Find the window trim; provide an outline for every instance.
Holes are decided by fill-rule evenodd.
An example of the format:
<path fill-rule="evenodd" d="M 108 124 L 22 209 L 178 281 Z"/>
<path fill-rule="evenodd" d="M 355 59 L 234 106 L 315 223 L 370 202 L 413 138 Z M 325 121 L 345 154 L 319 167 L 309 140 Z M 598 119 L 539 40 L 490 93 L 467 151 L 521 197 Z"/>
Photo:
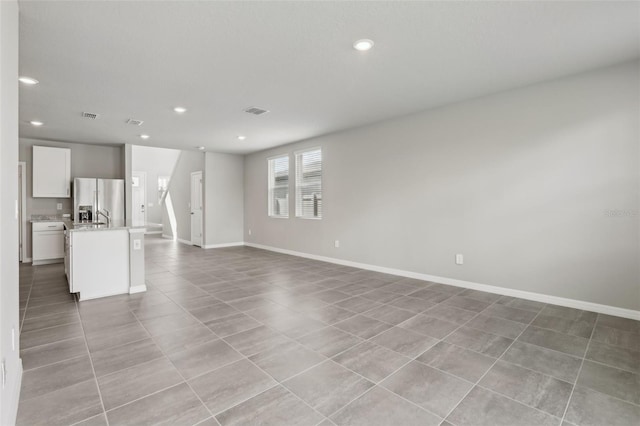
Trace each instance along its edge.
<path fill-rule="evenodd" d="M 271 205 L 271 190 L 270 186 L 271 182 L 271 169 L 270 164 L 271 160 L 287 157 L 288 163 L 288 180 L 289 178 L 287 195 L 289 200 L 291 199 L 290 192 L 291 194 L 291 154 L 288 152 L 280 154 L 267 157 L 267 217 L 271 219 L 290 219 L 290 207 L 286 216 L 278 215 L 273 215 L 270 213 Z"/>
<path fill-rule="evenodd" d="M 293 151 L 294 171 L 294 183 L 293 181 L 295 198 L 294 209 L 294 219 L 313 220 L 322 220 L 324 216 L 316 217 L 298 216 L 297 213 L 298 193 L 297 192 L 298 185 L 297 178 L 297 156 L 306 152 L 320 150 L 322 157 L 322 170 L 321 185 L 324 181 L 324 148 L 321 146 L 314 146 L 306 148 Z M 324 198 L 324 185 L 322 185 L 322 194 Z M 324 205 L 324 199 L 323 201 L 323 207 Z"/>

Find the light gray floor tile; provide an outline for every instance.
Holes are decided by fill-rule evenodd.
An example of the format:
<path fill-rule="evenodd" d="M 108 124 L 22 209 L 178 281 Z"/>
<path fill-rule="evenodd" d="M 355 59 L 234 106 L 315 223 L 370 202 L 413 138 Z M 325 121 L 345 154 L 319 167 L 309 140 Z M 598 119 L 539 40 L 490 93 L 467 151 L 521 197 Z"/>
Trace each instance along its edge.
<path fill-rule="evenodd" d="M 337 362 L 347 368 L 354 371 L 370 380 L 374 382 L 379 382 L 405 364 L 410 359 L 397 353 L 385 348 L 369 342 L 365 342 L 333 358 Z"/>
<path fill-rule="evenodd" d="M 583 357 L 588 343 L 588 339 L 575 336 L 571 336 L 545 329 L 529 326 L 518 339 L 520 341 L 544 347 L 579 357 Z"/>
<path fill-rule="evenodd" d="M 460 295 L 466 297 L 475 299 L 486 302 L 493 303 L 499 300 L 502 296 L 495 294 L 472 289 L 468 289 L 463 291 Z"/>
<path fill-rule="evenodd" d="M 640 331 L 640 321 L 608 315 L 600 314 L 598 317 L 598 324 L 609 327 L 638 334 Z"/>
<path fill-rule="evenodd" d="M 544 308 L 545 304 L 540 302 L 533 301 L 507 296 L 503 296 L 495 303 L 498 304 L 503 305 L 524 310 L 528 310 L 536 313 L 540 311 Z"/>
<path fill-rule="evenodd" d="M 576 386 L 572 395 L 565 418 L 569 422 L 576 425 L 587 426 L 637 426 L 640 419 L 640 407 L 580 386 Z"/>
<path fill-rule="evenodd" d="M 426 316 L 421 313 L 399 325 L 400 327 L 428 336 L 438 339 L 442 339 L 460 326 L 456 324 L 448 321 L 444 321 L 436 318 Z"/>
<path fill-rule="evenodd" d="M 416 313 L 416 314 L 421 313 L 437 305 L 427 301 L 423 299 L 407 296 L 403 296 L 388 303 L 390 305 L 406 310 Z"/>
<path fill-rule="evenodd" d="M 85 335 L 88 347 L 90 352 L 94 352 L 129 343 L 145 339 L 150 336 L 143 326 L 137 321 L 122 325 L 111 327 L 107 329 L 101 329 L 97 331 L 87 331 Z"/>
<path fill-rule="evenodd" d="M 155 342 L 165 354 L 171 354 L 185 350 L 216 339 L 218 338 L 211 330 L 203 325 L 199 324 L 165 334 L 162 334 L 154 337 Z"/>
<path fill-rule="evenodd" d="M 88 354 L 87 353 L 86 345 L 83 337 L 79 337 L 26 349 L 21 351 L 21 355 L 24 371 L 54 363 L 73 358 Z"/>
<path fill-rule="evenodd" d="M 445 302 L 426 311 L 422 314 L 432 317 L 451 322 L 456 324 L 461 325 L 467 322 L 473 318 L 478 314 L 472 311 L 467 310 L 448 305 Z"/>
<path fill-rule="evenodd" d="M 327 357 L 332 357 L 362 342 L 362 339 L 334 327 L 328 327 L 315 332 L 314 332 L 303 337 L 297 340 L 302 344 L 310 348 Z"/>
<path fill-rule="evenodd" d="M 186 384 L 183 383 L 107 412 L 108 421 L 110 426 L 123 425 L 149 425 L 164 424 L 169 425 L 188 424 L 193 425 L 210 417 L 210 413 L 208 411 Z"/>
<path fill-rule="evenodd" d="M 452 306 L 470 311 L 476 312 L 477 313 L 482 311 L 488 307 L 493 303 L 489 302 L 485 302 L 472 298 L 456 295 L 444 301 L 442 305 Z"/>
<path fill-rule="evenodd" d="M 80 323 L 72 323 L 53 327 L 21 333 L 20 338 L 20 347 L 24 349 L 68 339 L 83 336 L 83 331 Z"/>
<path fill-rule="evenodd" d="M 356 313 L 360 313 L 371 310 L 376 307 L 381 306 L 381 304 L 372 300 L 356 296 L 336 303 L 334 305 L 342 308 Z"/>
<path fill-rule="evenodd" d="M 97 415 L 103 411 L 95 379 L 91 379 L 77 384 L 54 391 L 22 402 L 19 407 L 17 421 L 17 426 L 52 425 L 62 425 L 75 423 Z"/>
<path fill-rule="evenodd" d="M 420 289 L 408 295 L 408 296 L 422 299 L 428 301 L 432 303 L 440 303 L 446 300 L 452 296 L 452 294 L 445 293 L 432 290 L 428 289 Z"/>
<path fill-rule="evenodd" d="M 585 360 L 578 378 L 577 386 L 586 387 L 635 404 L 640 406 L 640 375 L 589 361 Z"/>
<path fill-rule="evenodd" d="M 21 399 L 28 399 L 43 395 L 50 392 L 82 382 L 93 379 L 94 375 L 88 354 L 78 358 L 74 358 L 64 361 L 35 369 L 24 371 L 22 378 L 21 393 L 20 395 Z"/>
<path fill-rule="evenodd" d="M 77 312 L 66 312 L 64 313 L 60 313 L 29 319 L 24 319 L 21 332 L 26 332 L 67 324 L 76 323 L 80 323 L 80 318 Z"/>
<path fill-rule="evenodd" d="M 311 318 L 321 321 L 327 324 L 334 324 L 354 316 L 357 314 L 353 312 L 346 310 L 333 305 L 329 305 L 327 306 L 313 310 L 307 312 L 307 315 Z"/>
<path fill-rule="evenodd" d="M 314 425 L 323 421 L 323 416 L 319 414 L 281 386 L 277 386 L 266 391 L 216 416 L 217 421 L 223 426 L 238 425 L 289 425 L 293 426 L 300 425 Z"/>
<path fill-rule="evenodd" d="M 519 336 L 526 328 L 526 324 L 495 317 L 492 317 L 481 314 L 470 321 L 466 325 L 469 327 L 484 331 L 485 332 L 513 339 Z"/>
<path fill-rule="evenodd" d="M 263 370 L 280 382 L 285 380 L 327 359 L 325 357 L 295 342 L 287 342 L 250 357 L 250 360 Z"/>
<path fill-rule="evenodd" d="M 479 385 L 535 408 L 561 418 L 563 415 L 573 387 L 572 383 L 565 382 L 552 377 L 528 370 L 510 363 L 499 361 L 482 379 Z"/>
<path fill-rule="evenodd" d="M 415 313 L 405 310 L 388 305 L 384 305 L 365 312 L 363 315 L 389 324 L 396 325 L 407 320 L 412 317 L 416 315 Z"/>
<path fill-rule="evenodd" d="M 612 345 L 619 346 L 637 351 L 640 351 L 640 333 L 631 332 L 612 327 L 608 327 L 597 322 L 593 332 L 592 340 Z"/>
<path fill-rule="evenodd" d="M 231 336 L 225 337 L 225 340 L 233 347 L 245 356 L 249 356 L 261 352 L 278 345 L 287 342 L 288 340 L 285 336 L 270 329 L 265 326 L 261 326 L 256 328 L 236 334 Z"/>
<path fill-rule="evenodd" d="M 489 316 L 505 319 L 526 324 L 529 324 L 535 317 L 537 313 L 532 311 L 499 304 L 494 304 L 483 311 L 483 314 Z"/>
<path fill-rule="evenodd" d="M 231 363 L 243 357 L 223 340 L 214 340 L 200 345 L 191 347 L 183 351 L 173 353 L 168 355 L 171 361 L 184 377 L 188 380 L 199 375 Z"/>
<path fill-rule="evenodd" d="M 164 334 L 199 324 L 198 321 L 184 313 L 180 313 L 147 320 L 142 320 L 140 321 L 147 331 L 153 336 Z"/>
<path fill-rule="evenodd" d="M 457 426 L 530 426 L 534 425 L 541 426 L 556 426 L 560 423 L 560 419 L 487 390 L 475 387 L 446 419 Z"/>
<path fill-rule="evenodd" d="M 412 358 L 417 356 L 432 346 L 437 343 L 437 339 L 426 336 L 398 327 L 394 327 L 371 339 L 372 342 Z"/>
<path fill-rule="evenodd" d="M 399 397 L 386 389 L 377 386 L 359 398 L 331 417 L 332 421 L 339 426 L 385 426 L 392 425 L 415 426 L 434 426 L 440 424 L 441 419 L 435 415 L 427 412 Z"/>
<path fill-rule="evenodd" d="M 109 374 L 162 357 L 163 354 L 151 339 L 146 339 L 107 349 L 95 352 L 91 354 L 96 375 L 98 377 Z"/>
<path fill-rule="evenodd" d="M 392 325 L 362 315 L 358 315 L 338 323 L 333 326 L 362 338 L 367 339 L 372 337 L 392 327 Z"/>
<path fill-rule="evenodd" d="M 325 416 L 329 416 L 375 385 L 369 381 L 353 373 L 332 361 L 327 361 L 285 382 L 284 386 Z"/>
<path fill-rule="evenodd" d="M 72 426 L 108 426 L 107 420 L 106 418 L 106 414 L 103 413 L 85 420 L 78 423 L 76 423 Z"/>
<path fill-rule="evenodd" d="M 496 359 L 444 342 L 440 342 L 417 358 L 417 360 L 433 367 L 447 372 L 456 376 L 475 383 L 494 363 Z"/>
<path fill-rule="evenodd" d="M 250 317 L 242 313 L 238 313 L 228 316 L 207 322 L 204 324 L 217 335 L 221 337 L 224 337 L 261 326 L 262 324 Z"/>
<path fill-rule="evenodd" d="M 536 317 L 532 324 L 533 325 L 542 328 L 550 329 L 559 332 L 585 338 L 590 338 L 595 322 L 595 315 L 586 315 L 593 313 L 582 311 L 584 314 L 578 315 L 576 319 L 570 319 L 547 315 L 543 315 L 545 311 L 544 309 L 541 314 Z"/>
<path fill-rule="evenodd" d="M 328 303 L 335 303 L 340 301 L 352 297 L 349 294 L 341 292 L 338 290 L 326 290 L 316 293 L 312 293 L 312 297 L 316 298 Z"/>
<path fill-rule="evenodd" d="M 99 378 L 98 383 L 106 411 L 138 399 L 158 391 L 175 385 L 184 381 L 176 369 L 165 357 L 125 369 Z"/>
<path fill-rule="evenodd" d="M 275 380 L 247 360 L 240 360 L 232 364 L 217 369 L 193 379 L 189 383 L 193 389 L 212 413 L 217 414 L 278 384 Z"/>
<path fill-rule="evenodd" d="M 520 366 L 534 370 L 557 378 L 572 383 L 576 380 L 581 363 L 581 359 L 552 350 L 538 346 L 516 341 L 503 356 L 502 359 Z"/>
<path fill-rule="evenodd" d="M 511 344 L 514 340 L 495 335 L 467 327 L 462 327 L 445 339 L 446 342 L 453 344 L 496 358 L 501 356 Z"/>
<path fill-rule="evenodd" d="M 613 346 L 591 340 L 586 356 L 587 359 L 610 365 L 614 367 L 640 374 L 640 351 L 635 351 L 623 347 Z"/>
<path fill-rule="evenodd" d="M 473 386 L 472 384 L 441 372 L 419 362 L 413 361 L 380 383 L 382 386 L 403 397 L 440 416 L 444 417 L 457 405 Z"/>

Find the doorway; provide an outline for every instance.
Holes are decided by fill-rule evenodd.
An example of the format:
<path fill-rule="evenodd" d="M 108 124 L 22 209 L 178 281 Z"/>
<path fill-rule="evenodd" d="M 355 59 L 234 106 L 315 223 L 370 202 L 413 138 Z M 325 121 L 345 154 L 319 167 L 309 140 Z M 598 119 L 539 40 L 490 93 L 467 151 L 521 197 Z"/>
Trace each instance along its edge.
<path fill-rule="evenodd" d="M 191 224 L 191 244 L 197 246 L 202 246 L 202 232 L 203 228 L 202 221 L 202 203 L 203 197 L 202 193 L 203 188 L 202 181 L 202 171 L 200 171 L 191 173 L 191 200 L 190 204 Z"/>
<path fill-rule="evenodd" d="M 147 203 L 146 184 L 146 172 L 140 171 L 132 171 L 132 226 L 144 226 L 146 223 L 146 207 Z"/>

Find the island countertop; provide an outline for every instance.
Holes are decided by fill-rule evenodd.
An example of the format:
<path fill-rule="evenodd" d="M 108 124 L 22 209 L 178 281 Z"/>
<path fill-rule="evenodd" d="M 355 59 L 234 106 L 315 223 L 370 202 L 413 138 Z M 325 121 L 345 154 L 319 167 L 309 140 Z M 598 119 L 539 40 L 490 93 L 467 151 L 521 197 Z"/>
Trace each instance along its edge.
<path fill-rule="evenodd" d="M 33 215 L 30 221 L 31 223 L 44 222 L 62 222 L 66 230 L 76 232 L 108 231 L 115 230 L 127 230 L 143 232 L 146 228 L 143 226 L 127 226 L 123 221 L 117 221 L 111 222 L 108 226 L 106 223 L 102 224 L 94 224 L 90 222 L 84 223 L 75 223 L 68 217 L 55 216 L 37 215 L 39 216 Z"/>

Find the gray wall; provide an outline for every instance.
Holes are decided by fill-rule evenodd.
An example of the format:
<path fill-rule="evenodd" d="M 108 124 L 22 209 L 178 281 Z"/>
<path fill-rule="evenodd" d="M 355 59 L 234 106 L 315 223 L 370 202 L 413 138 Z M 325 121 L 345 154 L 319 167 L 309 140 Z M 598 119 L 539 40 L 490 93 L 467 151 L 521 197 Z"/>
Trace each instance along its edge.
<path fill-rule="evenodd" d="M 18 294 L 18 223 L 15 213 L 15 204 L 18 197 L 18 179 L 17 175 L 18 147 L 18 6 L 16 0 L 0 2 L 0 197 L 0 359 L 6 364 L 6 383 L 4 388 L 0 387 L 0 425 L 14 425 L 20 390 L 18 386 L 21 370 L 21 361 L 19 357 L 19 320 L 18 309 L 19 305 Z M 12 327 L 15 331 L 15 348 L 12 347 Z"/>
<path fill-rule="evenodd" d="M 205 177 L 204 181 L 205 203 L 204 208 L 205 234 L 205 245 L 211 245 L 243 242 L 244 214 L 244 160 L 242 156 L 238 155 L 214 153 L 205 153 Z"/>
<path fill-rule="evenodd" d="M 171 178 L 168 191 L 171 196 L 177 223 L 177 238 L 182 240 L 191 241 L 190 188 L 191 172 L 202 171 L 204 175 L 204 154 L 200 152 L 185 151 L 181 151 Z M 163 209 L 163 234 L 167 236 L 173 236 L 166 209 Z"/>
<path fill-rule="evenodd" d="M 146 187 L 147 203 L 146 210 L 148 223 L 153 223 L 157 224 L 162 223 L 162 218 L 164 205 L 161 205 L 158 201 L 158 176 L 170 176 L 176 163 L 177 159 L 180 154 L 180 150 L 138 146 L 132 146 L 132 172 L 138 171 L 142 171 L 146 172 Z"/>
<path fill-rule="evenodd" d="M 34 214 L 53 215 L 73 212 L 72 198 L 32 198 L 32 145 L 70 148 L 71 152 L 71 179 L 78 177 L 115 178 L 125 178 L 122 174 L 123 169 L 122 160 L 122 146 L 108 146 L 37 140 L 21 138 L 19 144 L 19 161 L 26 162 L 26 209 L 27 219 Z M 27 257 L 31 258 L 31 225 L 28 221 L 26 242 L 27 250 Z M 62 211 L 57 210 L 56 203 L 62 203 Z"/>
<path fill-rule="evenodd" d="M 464 102 L 381 123 L 249 155 L 245 159 L 245 241 L 314 254 L 438 276 L 640 310 L 639 237 L 639 62 L 633 62 Z M 271 219 L 267 217 L 267 157 L 313 146 L 322 146 L 324 158 L 323 220 Z M 465 264 L 459 266 L 454 263 L 455 253 L 465 254 Z M 617 218 L 607 214 L 611 209 L 627 212 Z M 340 240 L 341 248 L 334 248 L 334 240 Z"/>

